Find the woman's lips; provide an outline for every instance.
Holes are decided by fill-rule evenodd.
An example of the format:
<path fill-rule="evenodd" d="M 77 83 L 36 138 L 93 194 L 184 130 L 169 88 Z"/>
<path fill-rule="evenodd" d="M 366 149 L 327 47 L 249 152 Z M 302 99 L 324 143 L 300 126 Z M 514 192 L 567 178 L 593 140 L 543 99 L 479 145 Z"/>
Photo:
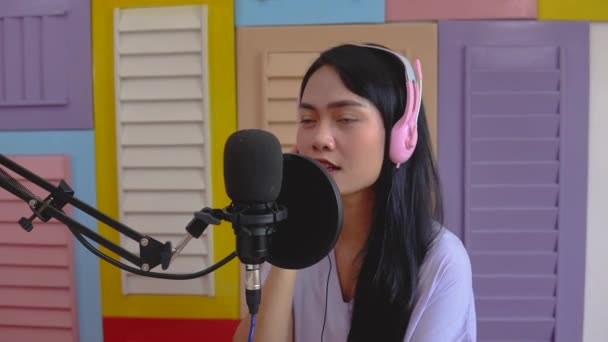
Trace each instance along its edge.
<path fill-rule="evenodd" d="M 325 159 L 315 159 L 323 166 L 324 166 L 329 173 L 332 174 L 340 170 L 341 168 L 333 163 Z"/>

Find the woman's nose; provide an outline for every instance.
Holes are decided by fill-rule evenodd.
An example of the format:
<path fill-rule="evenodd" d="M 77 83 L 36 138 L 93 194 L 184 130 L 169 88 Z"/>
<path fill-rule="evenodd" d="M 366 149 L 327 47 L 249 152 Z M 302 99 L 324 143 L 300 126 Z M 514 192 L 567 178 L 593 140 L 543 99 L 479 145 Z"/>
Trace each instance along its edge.
<path fill-rule="evenodd" d="M 313 146 L 316 150 L 333 150 L 335 147 L 335 140 L 331 128 L 326 124 L 319 124 L 318 128 L 315 133 L 314 139 Z"/>

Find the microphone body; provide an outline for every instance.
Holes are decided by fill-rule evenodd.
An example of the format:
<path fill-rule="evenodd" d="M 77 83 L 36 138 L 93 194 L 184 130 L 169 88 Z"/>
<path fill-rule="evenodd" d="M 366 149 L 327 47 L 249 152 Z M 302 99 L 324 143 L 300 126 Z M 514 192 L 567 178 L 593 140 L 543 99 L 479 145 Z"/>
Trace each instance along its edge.
<path fill-rule="evenodd" d="M 224 155 L 224 174 L 226 191 L 232 202 L 230 206 L 223 210 L 224 218 L 231 222 L 236 236 L 236 252 L 239 259 L 245 265 L 246 273 L 246 297 L 249 310 L 252 315 L 257 313 L 261 299 L 261 282 L 260 265 L 265 261 L 269 254 L 270 238 L 280 221 L 285 220 L 287 216 L 287 210 L 276 203 L 281 187 L 283 171 L 283 158 L 281 145 L 278 139 L 270 133 L 265 131 L 252 129 L 239 131 L 230 136 L 225 146 Z"/>

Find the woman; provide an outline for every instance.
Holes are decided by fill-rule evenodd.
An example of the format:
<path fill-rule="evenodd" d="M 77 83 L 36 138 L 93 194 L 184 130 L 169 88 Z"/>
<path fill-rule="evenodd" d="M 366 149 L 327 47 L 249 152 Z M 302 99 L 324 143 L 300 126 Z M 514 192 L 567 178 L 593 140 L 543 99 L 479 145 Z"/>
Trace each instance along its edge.
<path fill-rule="evenodd" d="M 442 207 L 437 171 L 433 159 L 430 137 L 423 105 L 419 113 L 408 111 L 407 100 L 415 104 L 415 88 L 406 87 L 405 65 L 395 54 L 378 46 L 360 46 L 346 44 L 327 50 L 310 66 L 302 81 L 298 114 L 297 151 L 326 165 L 340 190 L 344 209 L 344 223 L 342 232 L 333 251 L 320 262 L 306 269 L 296 271 L 270 267 L 265 279 L 262 303 L 258 314 L 254 340 L 263 342 L 286 341 L 304 342 L 315 341 L 406 341 L 443 342 L 476 340 L 476 320 L 470 261 L 461 241 L 441 225 Z M 246 342 L 251 320 L 248 316 L 240 323 L 233 341 Z M 398 122 L 406 137 L 402 144 L 390 144 L 394 134 L 393 128 Z M 395 162 L 392 152 L 395 146 L 405 149 L 406 160 Z"/>

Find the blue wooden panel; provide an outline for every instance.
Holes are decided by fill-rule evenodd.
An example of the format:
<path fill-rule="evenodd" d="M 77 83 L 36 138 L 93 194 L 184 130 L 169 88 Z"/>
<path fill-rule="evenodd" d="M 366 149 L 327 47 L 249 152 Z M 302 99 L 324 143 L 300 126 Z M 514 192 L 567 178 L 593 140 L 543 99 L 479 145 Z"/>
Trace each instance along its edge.
<path fill-rule="evenodd" d="M 385 0 L 310 0 L 306 1 L 298 0 L 235 0 L 236 26 L 243 26 L 297 25 L 302 24 L 329 24 L 352 23 L 380 23 L 385 21 Z"/>
<path fill-rule="evenodd" d="M 4 154 L 35 155 L 46 154 L 65 154 L 70 156 L 72 161 L 72 187 L 75 192 L 75 196 L 96 208 L 96 188 L 94 131 L 44 131 L 36 132 L 28 131 L 26 132 L 0 132 L 0 151 Z M 103 338 L 99 260 L 79 243 L 75 243 L 75 256 L 76 278 L 78 294 L 78 312 L 80 341 L 102 342 Z M 74 218 L 92 229 L 97 230 L 97 221 L 75 209 Z"/>

